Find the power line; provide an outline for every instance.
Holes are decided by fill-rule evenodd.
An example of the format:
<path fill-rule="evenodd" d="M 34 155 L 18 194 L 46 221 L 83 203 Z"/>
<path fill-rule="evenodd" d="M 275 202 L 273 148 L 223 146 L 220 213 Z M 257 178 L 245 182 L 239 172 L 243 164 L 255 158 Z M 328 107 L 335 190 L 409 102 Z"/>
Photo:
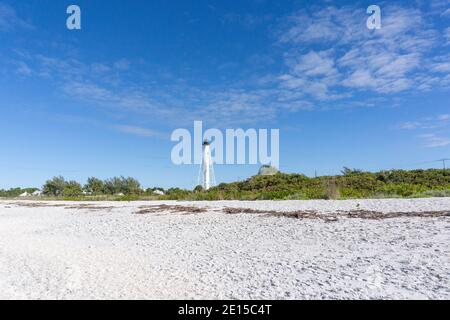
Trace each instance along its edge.
<path fill-rule="evenodd" d="M 445 174 L 446 171 L 446 167 L 447 169 L 446 162 L 446 161 L 450 161 L 450 159 L 446 158 L 442 159 L 438 160 L 436 160 L 440 162 L 441 160 L 443 164 L 443 170 Z"/>

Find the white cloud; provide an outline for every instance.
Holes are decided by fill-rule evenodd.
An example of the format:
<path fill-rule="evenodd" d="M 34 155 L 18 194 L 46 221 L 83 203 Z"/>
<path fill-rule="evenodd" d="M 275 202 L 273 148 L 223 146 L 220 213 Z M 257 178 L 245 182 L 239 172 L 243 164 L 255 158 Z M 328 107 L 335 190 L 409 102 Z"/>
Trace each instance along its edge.
<path fill-rule="evenodd" d="M 153 137 L 161 135 L 158 132 L 148 129 L 137 126 L 129 125 L 115 125 L 117 126 L 113 126 L 113 128 L 121 132 L 138 136 L 145 137 Z"/>
<path fill-rule="evenodd" d="M 424 134 L 419 136 L 423 141 L 424 139 L 424 146 L 428 148 L 442 147 L 450 145 L 450 138 L 441 137 L 434 134 Z"/>
<path fill-rule="evenodd" d="M 423 145 L 428 148 L 441 147 L 445 146 L 450 145 L 450 139 L 441 135 L 446 132 L 447 132 L 446 127 L 448 127 L 450 123 L 450 114 L 440 114 L 440 115 L 424 118 L 409 122 L 405 122 L 399 125 L 399 129 L 412 130 L 420 130 L 435 131 L 433 132 L 429 132 L 418 135 L 418 137 L 423 141 Z"/>
<path fill-rule="evenodd" d="M 173 124 L 185 123 L 197 119 L 204 119 L 221 126 L 236 124 L 247 124 L 276 118 L 276 110 L 282 102 L 275 99 L 278 95 L 277 90 L 255 89 L 244 89 L 229 87 L 200 89 L 174 79 L 167 86 L 149 81 L 142 81 L 143 77 L 136 77 L 136 82 L 130 81 L 121 73 L 126 65 L 131 68 L 133 64 L 128 61 L 121 66 L 113 62 L 114 70 L 109 63 L 101 62 L 86 64 L 72 58 L 68 59 L 57 58 L 41 55 L 28 55 L 26 59 L 22 54 L 21 59 L 28 61 L 35 67 L 31 71 L 34 76 L 49 79 L 69 98 L 76 101 L 80 101 L 87 105 L 101 107 L 106 111 L 112 111 L 121 117 L 140 116 L 145 115 L 152 122 L 160 122 L 162 118 Z M 298 104 L 290 110 L 301 109 Z M 136 70 L 130 69 L 126 71 L 136 74 Z M 111 81 L 111 77 L 117 77 L 117 81 Z"/>
<path fill-rule="evenodd" d="M 95 63 L 91 64 L 91 70 L 96 73 L 105 73 L 110 71 L 111 69 L 110 67 L 105 64 L 101 63 Z"/>
<path fill-rule="evenodd" d="M 369 70 L 365 69 L 358 69 L 354 71 L 342 82 L 344 86 L 352 87 L 357 88 L 368 88 L 373 87 L 376 85 L 376 81 Z"/>
<path fill-rule="evenodd" d="M 449 125 L 450 121 L 450 114 L 440 114 L 442 115 L 435 116 L 419 119 L 415 121 L 405 122 L 399 125 L 399 128 L 404 129 L 412 130 L 415 129 L 433 129 L 445 127 Z"/>
<path fill-rule="evenodd" d="M 431 67 L 433 71 L 441 73 L 450 73 L 450 61 L 446 61 L 444 62 L 437 62 L 433 64 L 432 65 Z"/>
<path fill-rule="evenodd" d="M 444 37 L 448 40 L 450 41 L 450 27 L 449 27 L 445 29 L 443 33 Z"/>
<path fill-rule="evenodd" d="M 119 70 L 128 70 L 130 68 L 131 62 L 127 59 L 120 59 L 114 63 L 114 67 Z"/>
<path fill-rule="evenodd" d="M 441 15 L 446 17 L 450 16 L 450 8 L 446 9 L 444 12 L 443 11 Z"/>
<path fill-rule="evenodd" d="M 15 10 L 10 6 L 6 4 L 2 3 L 0 3 L 0 32 L 3 31 L 11 31 L 17 28 L 29 29 L 33 29 L 34 28 L 31 23 L 28 22 L 22 19 L 17 15 Z"/>
<path fill-rule="evenodd" d="M 261 24 L 266 23 L 273 19 L 273 16 L 270 14 L 264 14 L 260 15 L 252 14 L 245 14 L 235 13 L 231 12 L 233 13 L 226 13 L 223 17 L 223 22 L 228 24 L 229 23 L 238 23 L 245 27 L 246 28 L 251 29 L 256 27 Z"/>
<path fill-rule="evenodd" d="M 17 74 L 24 76 L 30 76 L 32 75 L 32 71 L 28 65 L 24 62 L 20 61 L 19 63 L 18 61 L 18 66 L 16 70 Z"/>
<path fill-rule="evenodd" d="M 338 83 L 340 75 L 335 66 L 335 62 L 331 50 L 317 51 L 311 50 L 305 54 L 299 54 L 295 51 L 285 55 L 285 62 L 289 69 L 287 73 L 279 77 L 281 88 L 298 91 L 308 95 L 313 98 L 321 101 L 337 99 L 343 96 L 329 89 Z"/>
<path fill-rule="evenodd" d="M 324 43 L 336 42 L 345 43 L 360 37 L 365 27 L 365 20 L 357 18 L 365 15 L 365 10 L 348 7 L 337 8 L 333 7 L 325 7 L 327 8 L 316 10 L 310 14 L 305 11 L 301 11 L 289 17 L 287 29 L 283 29 L 280 34 L 280 42 L 290 44 L 301 44 Z"/>
<path fill-rule="evenodd" d="M 333 106 L 373 106 L 379 104 L 373 101 L 349 99 L 361 92 L 368 93 L 377 98 L 408 90 L 428 90 L 450 84 L 446 57 L 433 58 L 430 49 L 439 47 L 442 36 L 427 23 L 427 16 L 417 9 L 392 6 L 382 7 L 383 17 L 383 26 L 381 30 L 368 30 L 365 24 L 367 15 L 363 8 L 346 6 L 341 8 L 329 7 L 312 11 L 300 11 L 288 18 L 288 22 L 282 26 L 277 43 L 281 52 L 282 69 L 264 74 L 255 71 L 251 82 L 244 78 L 238 82 L 214 86 L 203 85 L 199 87 L 182 81 L 177 81 L 176 77 L 155 79 L 137 69 L 138 64 L 124 58 L 117 61 L 85 63 L 73 58 L 63 59 L 40 55 L 19 55 L 24 62 L 15 72 L 49 79 L 70 98 L 92 105 L 112 109 L 126 116 L 132 113 L 139 116 L 145 115 L 153 121 L 168 120 L 171 124 L 196 119 L 207 119 L 220 125 L 244 124 L 276 119 L 277 115 L 285 111 L 308 110 Z M 416 124 L 418 129 L 432 124 Z M 272 71 L 279 64 L 270 62 Z M 274 59 L 276 53 L 271 53 L 270 59 Z M 134 75 L 130 77 L 125 76 L 125 72 Z"/>
<path fill-rule="evenodd" d="M 297 61 L 291 61 L 291 68 L 293 73 L 300 76 L 304 75 L 309 76 L 331 76 L 337 74 L 334 61 L 326 51 L 319 52 L 311 51 L 308 54 L 300 55 L 293 58 Z"/>
<path fill-rule="evenodd" d="M 224 127 L 234 125 L 238 123 L 243 124 L 259 123 L 273 120 L 276 115 L 276 106 L 270 101 L 275 92 L 268 90 L 254 90 L 230 89 L 223 91 L 202 91 L 200 95 L 201 99 L 197 101 L 197 108 L 188 116 L 192 119 L 202 119 L 210 123 L 220 127 Z"/>
<path fill-rule="evenodd" d="M 89 100 L 93 102 L 97 101 L 110 102 L 114 102 L 112 101 L 118 102 L 120 99 L 113 92 L 109 90 L 94 84 L 89 83 L 75 82 L 70 82 L 63 87 L 65 92 L 70 96 L 79 98 L 80 99 L 85 99 Z"/>
<path fill-rule="evenodd" d="M 409 130 L 417 129 L 422 127 L 422 126 L 421 122 L 417 122 L 418 121 L 414 122 L 407 122 L 400 124 L 399 128 Z"/>
<path fill-rule="evenodd" d="M 301 11 L 289 18 L 289 22 L 280 33 L 279 40 L 281 44 L 288 45 L 292 48 L 286 58 L 286 64 L 290 71 L 280 78 L 284 87 L 312 93 L 315 99 L 336 99 L 351 96 L 354 89 L 384 94 L 395 93 L 407 90 L 429 90 L 431 86 L 431 79 L 419 74 L 431 71 L 440 72 L 446 71 L 448 66 L 443 62 L 431 66 L 425 58 L 430 49 L 438 45 L 439 33 L 427 24 L 423 14 L 419 9 L 394 6 L 382 6 L 382 29 L 371 31 L 365 25 L 366 12 L 360 8 L 346 7 L 339 8 L 329 7 L 311 12 Z M 333 50 L 311 51 L 304 54 L 300 48 L 313 46 L 318 47 L 333 47 Z"/>

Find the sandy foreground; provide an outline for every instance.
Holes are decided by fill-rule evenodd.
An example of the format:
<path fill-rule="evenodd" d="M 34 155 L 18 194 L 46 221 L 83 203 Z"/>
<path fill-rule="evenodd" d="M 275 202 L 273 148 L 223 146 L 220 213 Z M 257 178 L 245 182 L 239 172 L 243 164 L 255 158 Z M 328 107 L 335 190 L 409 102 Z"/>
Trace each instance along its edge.
<path fill-rule="evenodd" d="M 349 218 L 345 213 L 354 210 L 368 210 L 387 214 L 391 212 L 414 213 L 428 211 L 450 211 L 450 198 L 435 199 L 325 201 L 243 202 L 231 201 L 209 202 L 96 202 L 91 204 L 70 202 L 0 201 L 0 299 L 374 299 L 450 299 L 450 216 L 424 217 L 404 216 L 386 219 Z M 260 211 L 298 211 L 311 210 L 320 214 L 335 214 L 338 218 L 332 221 L 313 218 L 302 219 L 265 215 Z M 256 212 L 231 214 L 224 212 L 223 208 L 250 208 Z M 191 208 L 207 208 L 197 212 Z"/>

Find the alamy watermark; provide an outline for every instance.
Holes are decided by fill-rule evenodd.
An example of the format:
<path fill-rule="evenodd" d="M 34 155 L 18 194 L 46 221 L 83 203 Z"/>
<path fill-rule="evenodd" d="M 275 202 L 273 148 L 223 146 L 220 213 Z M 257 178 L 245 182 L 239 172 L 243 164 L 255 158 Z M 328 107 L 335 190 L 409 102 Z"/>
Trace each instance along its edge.
<path fill-rule="evenodd" d="M 66 12 L 69 16 L 66 21 L 67 29 L 72 30 L 81 30 L 81 10 L 80 6 L 72 4 L 68 6 Z M 368 29 L 372 30 L 377 29 L 381 29 L 381 8 L 377 5 L 371 5 L 367 8 L 366 12 L 370 15 L 367 20 L 366 24 Z"/>
<path fill-rule="evenodd" d="M 77 5 L 71 5 L 67 8 L 66 12 L 69 16 L 66 21 L 66 23 L 67 29 L 72 30 L 81 30 L 81 10 L 79 6 Z"/>
<path fill-rule="evenodd" d="M 211 159 L 214 164 L 254 164 L 269 165 L 279 169 L 279 129 L 260 129 L 226 129 L 224 132 L 215 128 L 211 128 L 203 132 L 203 121 L 194 121 L 193 136 L 189 130 L 181 128 L 174 130 L 171 136 L 171 141 L 178 142 L 172 149 L 171 154 L 171 159 L 174 164 L 181 165 L 202 164 L 202 151 L 205 140 L 209 142 L 211 153 Z"/>
<path fill-rule="evenodd" d="M 367 14 L 370 14 L 370 16 L 367 20 L 366 24 L 368 29 L 372 30 L 377 29 L 381 29 L 381 8 L 377 5 L 370 5 L 367 9 Z"/>

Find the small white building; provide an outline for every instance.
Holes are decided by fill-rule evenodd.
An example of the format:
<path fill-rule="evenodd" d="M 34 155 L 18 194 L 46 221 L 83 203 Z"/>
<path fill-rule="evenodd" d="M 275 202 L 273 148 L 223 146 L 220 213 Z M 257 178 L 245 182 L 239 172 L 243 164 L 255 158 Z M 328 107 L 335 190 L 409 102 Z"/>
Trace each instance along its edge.
<path fill-rule="evenodd" d="M 27 197 L 31 195 L 27 192 L 25 192 L 21 194 L 20 193 L 19 197 Z"/>
<path fill-rule="evenodd" d="M 32 196 L 36 197 L 40 197 L 42 195 L 42 191 L 38 190 L 37 190 L 33 192 L 32 195 Z"/>
<path fill-rule="evenodd" d="M 165 194 L 162 190 L 156 189 L 158 190 L 155 190 L 154 189 L 153 194 L 160 195 L 165 195 Z"/>

